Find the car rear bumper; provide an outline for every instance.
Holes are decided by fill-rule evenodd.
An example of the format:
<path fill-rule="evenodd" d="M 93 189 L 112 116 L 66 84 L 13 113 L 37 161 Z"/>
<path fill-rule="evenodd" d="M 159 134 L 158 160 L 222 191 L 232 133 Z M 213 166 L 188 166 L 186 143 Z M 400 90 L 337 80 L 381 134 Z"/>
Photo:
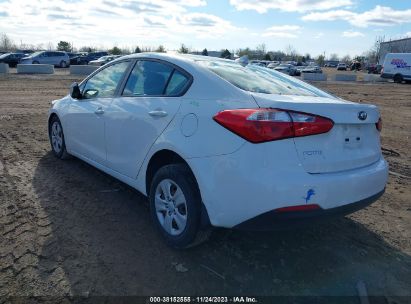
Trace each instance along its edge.
<path fill-rule="evenodd" d="M 213 226 L 231 228 L 264 214 L 279 208 L 309 204 L 317 204 L 324 210 L 333 209 L 368 199 L 384 190 L 388 177 L 388 166 L 383 157 L 371 164 L 360 168 L 337 172 L 316 174 L 307 173 L 300 163 L 292 140 L 270 142 L 259 145 L 245 143 L 242 148 L 231 154 L 202 158 L 186 159 L 198 182 L 203 202 L 209 215 L 210 221 Z"/>
<path fill-rule="evenodd" d="M 383 195 L 385 191 L 385 189 L 376 194 L 360 201 L 337 207 L 328 209 L 323 209 L 304 211 L 299 211 L 281 212 L 274 210 L 265 213 L 243 222 L 235 226 L 234 229 L 257 231 L 263 231 L 278 230 L 294 228 L 304 225 L 315 223 L 321 221 L 344 216 L 364 208 L 370 205 Z"/>

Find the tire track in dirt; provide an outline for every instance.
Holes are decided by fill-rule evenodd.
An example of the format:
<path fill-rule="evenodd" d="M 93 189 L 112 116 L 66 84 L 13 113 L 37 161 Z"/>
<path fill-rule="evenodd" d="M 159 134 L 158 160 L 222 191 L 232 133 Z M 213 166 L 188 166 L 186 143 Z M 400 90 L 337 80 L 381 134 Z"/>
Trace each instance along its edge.
<path fill-rule="evenodd" d="M 0 262 L 2 266 L 0 270 L 1 280 L 4 284 L 0 288 L 0 296 L 10 296 L 24 293 L 20 286 L 27 286 L 26 289 L 35 290 L 38 295 L 51 294 L 68 294 L 69 288 L 63 272 L 56 273 L 57 266 L 50 264 L 50 268 L 40 266 L 40 261 L 48 258 L 42 254 L 42 248 L 52 236 L 51 224 L 48 215 L 38 203 L 38 198 L 32 187 L 32 179 L 38 157 L 44 153 L 44 148 L 41 143 L 37 143 L 29 127 L 24 127 L 21 133 L 16 133 L 12 130 L 2 131 L 1 135 L 0 156 L 0 161 L 2 165 L 0 177 L 0 190 L 1 204 L 0 227 L 1 236 L 0 245 Z M 58 280 L 58 284 L 55 284 L 57 274 L 61 276 Z M 31 159 L 23 162 L 19 159 Z"/>

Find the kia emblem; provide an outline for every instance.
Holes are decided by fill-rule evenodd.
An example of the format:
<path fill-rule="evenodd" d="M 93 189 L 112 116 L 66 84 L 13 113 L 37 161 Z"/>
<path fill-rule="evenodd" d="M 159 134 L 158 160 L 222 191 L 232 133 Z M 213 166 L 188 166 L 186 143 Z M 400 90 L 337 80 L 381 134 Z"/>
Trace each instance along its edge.
<path fill-rule="evenodd" d="M 366 120 L 367 116 L 367 113 L 364 111 L 360 111 L 358 114 L 358 119 L 363 121 Z"/>

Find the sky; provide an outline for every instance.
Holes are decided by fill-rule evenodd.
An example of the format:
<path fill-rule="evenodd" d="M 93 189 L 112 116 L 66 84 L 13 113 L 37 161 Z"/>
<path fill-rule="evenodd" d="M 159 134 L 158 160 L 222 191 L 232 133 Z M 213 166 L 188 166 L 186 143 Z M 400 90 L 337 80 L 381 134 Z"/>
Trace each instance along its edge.
<path fill-rule="evenodd" d="M 17 45 L 21 43 L 34 45 L 43 44 L 46 48 L 50 43 L 55 45 L 61 40 L 72 42 L 74 47 L 93 46 L 101 49 L 116 46 L 121 47 L 150 46 L 155 47 L 161 44 L 170 50 L 176 49 L 183 43 L 193 50 L 218 50 L 225 49 L 234 50 L 247 47 L 254 48 L 264 42 L 267 50 L 286 50 L 290 45 L 301 54 L 310 53 L 313 57 L 323 53 L 327 57 L 334 53 L 340 56 L 349 55 L 359 55 L 371 48 L 377 37 L 384 36 L 386 40 L 411 36 L 411 0 L 386 1 L 370 0 L 122 0 L 52 0 L 0 0 L 0 33 L 6 33 Z"/>

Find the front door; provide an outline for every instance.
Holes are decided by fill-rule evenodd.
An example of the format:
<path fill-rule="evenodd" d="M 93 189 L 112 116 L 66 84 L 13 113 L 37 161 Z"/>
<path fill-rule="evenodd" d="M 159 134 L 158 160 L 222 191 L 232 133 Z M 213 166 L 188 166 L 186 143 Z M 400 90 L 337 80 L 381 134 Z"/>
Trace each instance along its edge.
<path fill-rule="evenodd" d="M 123 61 L 107 67 L 86 81 L 82 91 L 82 97 L 80 100 L 72 99 L 69 112 L 66 119 L 68 128 L 68 143 L 70 150 L 86 158 L 97 162 L 104 165 L 106 161 L 105 128 L 105 114 L 111 103 L 119 85 L 124 76 L 125 72 L 130 65 L 130 61 Z"/>

